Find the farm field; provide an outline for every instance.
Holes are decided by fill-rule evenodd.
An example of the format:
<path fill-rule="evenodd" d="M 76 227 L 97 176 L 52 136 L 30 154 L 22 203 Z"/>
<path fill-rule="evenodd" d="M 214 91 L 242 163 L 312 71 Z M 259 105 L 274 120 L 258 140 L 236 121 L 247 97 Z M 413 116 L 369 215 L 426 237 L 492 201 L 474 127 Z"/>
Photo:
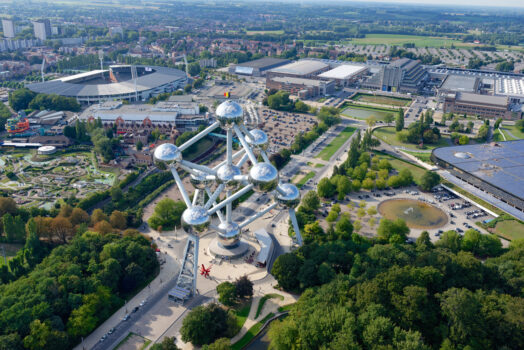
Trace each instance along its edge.
<path fill-rule="evenodd" d="M 450 47 L 453 45 L 456 47 L 469 47 L 473 45 L 465 43 L 458 40 L 449 38 L 425 36 L 409 35 L 385 34 L 367 34 L 366 37 L 351 40 L 351 44 L 380 45 L 401 45 L 407 43 L 414 43 L 416 47 Z"/>
<path fill-rule="evenodd" d="M 407 106 L 413 101 L 410 99 L 406 99 L 402 98 L 385 96 L 381 95 L 375 95 L 369 94 L 357 93 L 352 99 L 352 100 L 371 103 L 387 105 L 395 106 L 398 107 Z"/>
<path fill-rule="evenodd" d="M 353 118 L 363 120 L 373 117 L 377 120 L 384 120 L 387 114 L 392 114 L 396 118 L 398 111 L 392 109 L 388 109 L 384 108 L 384 109 L 365 106 L 359 105 L 351 104 L 341 112 L 342 115 Z"/>
<path fill-rule="evenodd" d="M 321 151 L 319 153 L 316 157 L 326 161 L 329 161 L 333 155 L 351 136 L 356 129 L 357 128 L 351 127 L 347 127 L 336 137 Z"/>
<path fill-rule="evenodd" d="M 393 146 L 406 148 L 408 150 L 419 150 L 416 145 L 410 143 L 406 143 L 399 141 L 396 135 L 395 127 L 384 127 L 382 128 L 378 128 L 373 131 L 374 135 L 383 141 Z M 450 140 L 448 136 L 443 136 L 437 144 L 430 144 L 432 145 L 425 144 L 423 149 L 430 150 L 439 147 L 450 146 Z"/>

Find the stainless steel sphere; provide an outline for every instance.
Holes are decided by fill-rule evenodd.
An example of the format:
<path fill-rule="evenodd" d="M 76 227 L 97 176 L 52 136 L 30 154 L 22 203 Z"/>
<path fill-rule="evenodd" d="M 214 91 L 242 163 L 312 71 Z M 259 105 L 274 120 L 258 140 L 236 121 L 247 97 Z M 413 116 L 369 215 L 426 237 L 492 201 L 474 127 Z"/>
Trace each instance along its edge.
<path fill-rule="evenodd" d="M 185 210 L 182 215 L 182 226 L 185 231 L 192 234 L 204 232 L 208 229 L 210 223 L 210 219 L 209 215 L 207 211 L 204 207 L 200 206 L 194 206 Z"/>
<path fill-rule="evenodd" d="M 248 179 L 249 183 L 253 184 L 254 191 L 261 192 L 271 192 L 277 187 L 279 179 L 278 171 L 271 163 L 262 162 L 254 165 L 250 170 Z"/>
<path fill-rule="evenodd" d="M 268 138 L 265 132 L 259 129 L 254 129 L 250 131 L 246 137 L 246 141 L 255 149 L 253 150 L 266 150 L 268 146 Z"/>
<path fill-rule="evenodd" d="M 279 202 L 279 207 L 284 208 L 294 208 L 298 206 L 300 202 L 300 191 L 294 184 L 286 183 L 284 184 L 279 184 L 275 197 L 278 204 Z"/>
<path fill-rule="evenodd" d="M 211 179 L 207 178 L 205 173 L 196 170 L 196 174 L 191 174 L 190 177 L 190 182 L 195 188 L 200 189 L 206 189 L 204 188 L 211 186 L 214 181 Z"/>
<path fill-rule="evenodd" d="M 225 222 L 218 225 L 219 230 L 217 237 L 219 244 L 225 247 L 231 247 L 237 245 L 240 237 L 241 231 L 237 223 L 231 222 Z"/>
<path fill-rule="evenodd" d="M 224 184 L 226 190 L 233 190 L 237 188 L 240 183 L 235 177 L 241 175 L 241 171 L 237 166 L 233 165 L 223 164 L 217 171 L 217 176 L 216 176 L 218 184 Z"/>
<path fill-rule="evenodd" d="M 231 129 L 235 124 L 239 125 L 243 123 L 244 115 L 242 107 L 238 103 L 228 100 L 218 106 L 215 113 L 217 121 L 220 123 L 221 128 L 226 129 Z"/>
<path fill-rule="evenodd" d="M 172 166 L 176 163 L 182 160 L 182 154 L 178 147 L 173 144 L 169 143 L 165 143 L 155 148 L 154 154 L 154 158 L 156 162 L 163 163 L 168 166 Z"/>

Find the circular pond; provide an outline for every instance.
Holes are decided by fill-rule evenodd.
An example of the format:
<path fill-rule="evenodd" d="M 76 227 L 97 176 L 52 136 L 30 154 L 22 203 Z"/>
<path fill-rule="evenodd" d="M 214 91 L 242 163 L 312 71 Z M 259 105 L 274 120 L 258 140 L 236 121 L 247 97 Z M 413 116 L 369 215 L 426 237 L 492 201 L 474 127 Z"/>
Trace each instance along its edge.
<path fill-rule="evenodd" d="M 408 227 L 416 229 L 434 229 L 444 226 L 448 220 L 447 215 L 440 209 L 430 204 L 421 201 L 409 199 L 392 199 L 381 202 L 377 208 L 381 215 L 387 219 L 394 220 L 398 218 L 404 219 Z"/>

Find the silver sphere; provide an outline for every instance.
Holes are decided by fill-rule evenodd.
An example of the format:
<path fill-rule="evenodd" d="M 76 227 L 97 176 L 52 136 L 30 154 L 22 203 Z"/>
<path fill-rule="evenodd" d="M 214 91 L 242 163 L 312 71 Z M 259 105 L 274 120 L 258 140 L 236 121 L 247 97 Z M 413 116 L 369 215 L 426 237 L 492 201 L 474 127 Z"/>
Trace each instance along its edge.
<path fill-rule="evenodd" d="M 241 171 L 237 166 L 233 165 L 223 164 L 217 171 L 217 176 L 216 176 L 218 184 L 224 184 L 227 191 L 228 190 L 233 190 L 237 188 L 240 182 L 234 177 L 241 175 Z"/>
<path fill-rule="evenodd" d="M 286 183 L 284 184 L 278 184 L 278 192 L 276 192 L 275 198 L 280 208 L 294 208 L 298 206 L 300 202 L 300 192 L 294 184 Z"/>
<path fill-rule="evenodd" d="M 173 144 L 169 143 L 165 143 L 155 148 L 154 155 L 154 159 L 158 162 L 163 163 L 168 166 L 172 166 L 176 163 L 182 160 L 182 154 L 178 147 Z"/>
<path fill-rule="evenodd" d="M 246 141 L 256 150 L 263 149 L 261 150 L 266 150 L 268 146 L 268 138 L 265 132 L 259 129 L 254 129 L 250 131 L 246 137 Z"/>
<path fill-rule="evenodd" d="M 195 174 L 191 174 L 190 177 L 190 182 L 195 188 L 200 189 L 205 189 L 205 188 L 210 186 L 214 181 L 210 179 L 207 178 L 205 173 L 198 171 L 194 171 L 197 173 Z"/>
<path fill-rule="evenodd" d="M 232 128 L 235 124 L 238 125 L 242 124 L 244 119 L 244 115 L 242 107 L 238 103 L 228 100 L 219 105 L 216 110 L 216 118 L 222 128 L 227 130 Z"/>
<path fill-rule="evenodd" d="M 185 231 L 192 234 L 196 233 L 200 233 L 206 231 L 209 226 L 210 222 L 210 218 L 208 212 L 204 207 L 200 206 L 194 206 L 185 210 L 182 215 L 182 226 Z"/>
<path fill-rule="evenodd" d="M 234 246 L 238 244 L 241 232 L 239 225 L 233 222 L 223 222 L 218 225 L 219 230 L 217 237 L 220 244 L 225 247 L 230 247 Z"/>
<path fill-rule="evenodd" d="M 259 192 L 271 192 L 277 187 L 279 179 L 278 171 L 272 164 L 263 162 L 255 164 L 250 170 L 249 173 L 249 181 L 253 186 L 254 191 Z"/>

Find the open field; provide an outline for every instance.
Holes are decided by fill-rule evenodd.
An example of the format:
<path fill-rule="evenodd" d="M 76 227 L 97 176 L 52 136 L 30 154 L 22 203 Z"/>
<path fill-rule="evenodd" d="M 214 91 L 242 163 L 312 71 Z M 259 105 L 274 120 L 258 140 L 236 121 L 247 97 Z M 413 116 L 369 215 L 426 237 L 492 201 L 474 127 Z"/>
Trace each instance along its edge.
<path fill-rule="evenodd" d="M 416 145 L 402 142 L 397 139 L 396 132 L 394 127 L 384 127 L 382 128 L 378 128 L 373 131 L 374 136 L 378 137 L 378 138 L 387 143 L 393 146 L 399 147 L 403 147 L 409 150 L 419 150 Z M 442 136 L 437 144 L 425 144 L 423 149 L 431 150 L 438 147 L 450 146 L 450 139 L 446 136 Z"/>
<path fill-rule="evenodd" d="M 356 129 L 357 128 L 351 127 L 346 127 L 343 131 L 328 144 L 316 157 L 326 161 L 329 161 L 333 155 L 351 136 Z"/>
<path fill-rule="evenodd" d="M 366 94 L 362 93 L 358 93 L 350 99 L 352 100 L 371 103 L 387 105 L 395 106 L 397 107 L 408 106 L 412 101 L 411 99 L 386 96 L 378 95 Z"/>
<path fill-rule="evenodd" d="M 398 115 L 398 111 L 394 109 L 380 108 L 373 107 L 354 104 L 345 103 L 340 107 L 345 109 L 340 113 L 344 116 L 351 117 L 356 119 L 365 120 L 373 116 L 376 120 L 384 120 L 387 115 L 392 113 L 395 118 Z"/>
<path fill-rule="evenodd" d="M 513 239 L 519 239 L 524 238 L 524 224 L 521 223 L 515 220 L 505 220 L 497 223 L 495 229 L 496 234 Z"/>
<path fill-rule="evenodd" d="M 247 35 L 265 34 L 270 34 L 279 35 L 284 34 L 284 31 L 282 30 L 262 30 L 258 31 L 254 30 L 256 31 L 246 31 Z"/>
<path fill-rule="evenodd" d="M 384 34 L 367 34 L 365 38 L 360 38 L 351 40 L 351 44 L 380 45 L 401 45 L 407 43 L 413 43 L 417 47 L 450 47 L 453 45 L 456 47 L 468 47 L 474 45 L 461 42 L 461 41 L 449 38 L 424 36 L 410 35 Z"/>
<path fill-rule="evenodd" d="M 429 164 L 433 164 L 433 163 L 430 158 L 431 156 L 431 152 L 424 152 L 426 153 L 419 152 L 403 151 L 415 157 L 424 162 Z"/>

